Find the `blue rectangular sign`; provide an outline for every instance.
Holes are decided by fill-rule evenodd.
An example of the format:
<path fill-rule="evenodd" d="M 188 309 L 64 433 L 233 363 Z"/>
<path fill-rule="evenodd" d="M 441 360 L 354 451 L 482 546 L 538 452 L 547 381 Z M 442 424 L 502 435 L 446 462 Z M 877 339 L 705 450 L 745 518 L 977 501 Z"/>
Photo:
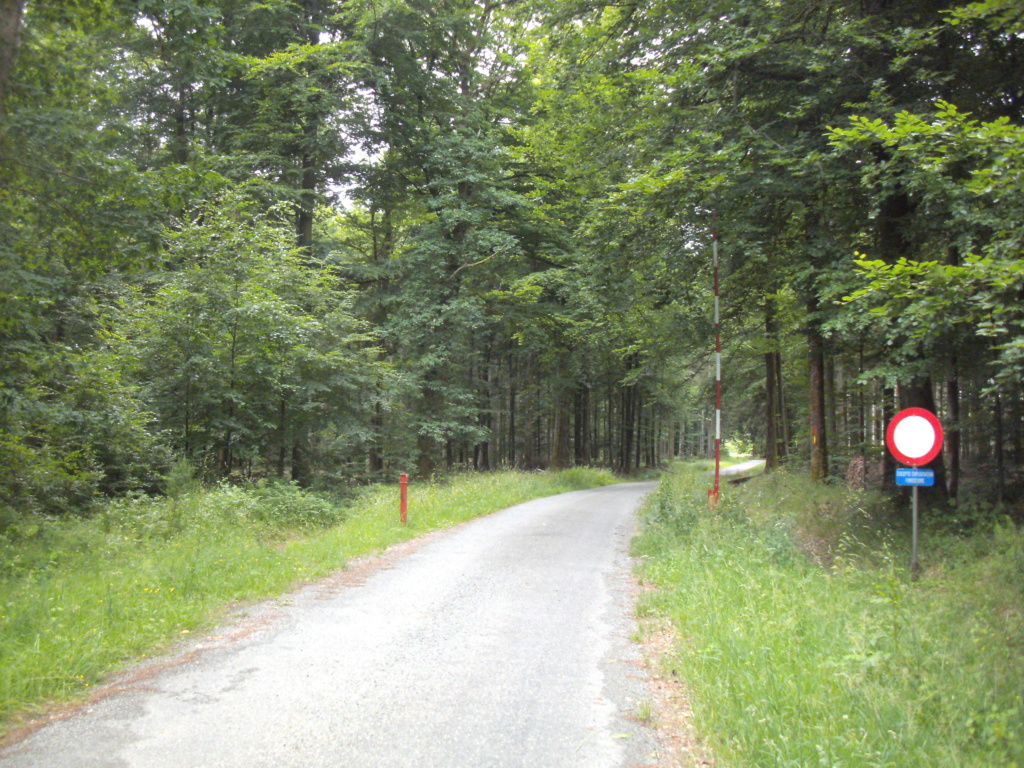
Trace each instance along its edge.
<path fill-rule="evenodd" d="M 934 471 L 930 469 L 904 468 L 898 468 L 896 471 L 896 482 L 898 486 L 934 486 Z"/>

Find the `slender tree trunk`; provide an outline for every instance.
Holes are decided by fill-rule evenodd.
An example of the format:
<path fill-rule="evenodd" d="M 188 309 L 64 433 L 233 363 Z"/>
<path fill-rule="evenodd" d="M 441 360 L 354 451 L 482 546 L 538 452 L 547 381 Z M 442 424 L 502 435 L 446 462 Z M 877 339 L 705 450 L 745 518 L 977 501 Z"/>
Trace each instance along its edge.
<path fill-rule="evenodd" d="M 436 446 L 435 442 L 430 436 L 420 434 L 417 438 L 417 473 L 420 478 L 428 478 L 433 475 L 436 469 L 436 460 L 435 456 Z"/>
<path fill-rule="evenodd" d="M 956 352 L 950 348 L 947 360 L 948 368 L 946 384 L 947 418 L 943 428 L 944 434 L 944 444 L 948 468 L 946 479 L 946 486 L 948 494 L 951 498 L 957 498 L 959 490 L 961 441 L 960 424 L 960 390 L 958 372 L 958 362 Z"/>
<path fill-rule="evenodd" d="M 636 426 L 633 435 L 633 440 L 636 444 L 636 454 L 633 459 L 633 468 L 638 471 L 643 460 L 643 446 L 644 440 L 643 417 L 643 398 L 640 392 L 640 387 L 634 387 L 633 392 L 634 404 L 633 408 L 635 417 Z"/>
<path fill-rule="evenodd" d="M 609 466 L 618 468 L 618 457 L 615 453 L 614 424 L 615 400 L 615 395 L 612 387 L 609 384 L 605 399 L 604 416 L 604 455 Z"/>
<path fill-rule="evenodd" d="M 778 451 L 780 461 L 785 461 L 789 455 L 791 443 L 791 429 L 787 407 L 783 373 L 783 363 L 780 350 L 775 355 L 775 370 L 778 380 L 776 386 L 776 392 L 778 397 L 779 419 L 779 430 L 780 430 Z"/>
<path fill-rule="evenodd" d="M 835 360 L 833 355 L 824 355 L 824 371 L 825 379 L 824 383 L 826 435 L 828 439 L 828 447 L 833 454 L 840 452 L 841 440 L 838 425 L 838 402 L 836 380 Z"/>
<path fill-rule="evenodd" d="M 224 437 L 223 452 L 221 458 L 221 474 L 226 477 L 233 471 L 233 426 L 236 420 L 237 406 L 235 396 L 236 383 L 235 379 L 238 349 L 238 322 L 234 321 L 231 328 L 231 340 L 229 350 L 229 377 L 228 388 L 229 394 L 226 405 L 229 425 L 226 429 Z M 236 285 L 236 305 L 237 303 L 237 283 Z"/>
<path fill-rule="evenodd" d="M 588 465 L 591 461 L 591 450 L 589 388 L 585 385 L 576 386 L 573 394 L 574 404 L 573 436 L 574 440 L 574 460 L 577 466 Z"/>
<path fill-rule="evenodd" d="M 809 415 L 811 436 L 810 455 L 810 474 L 813 481 L 822 481 L 828 476 L 829 470 L 828 439 L 829 441 L 826 406 L 826 384 L 825 343 L 821 333 L 820 320 L 821 309 L 817 288 L 812 282 L 807 288 L 806 303 L 808 316 L 807 325 L 807 334 L 809 369 Z M 819 201 L 813 200 L 805 216 L 805 233 L 806 244 L 812 265 L 819 268 L 824 238 L 822 231 L 821 211 L 817 206 Z"/>
<path fill-rule="evenodd" d="M 536 360 L 533 352 L 527 354 L 523 378 L 526 383 L 526 387 L 523 393 L 523 418 L 526 432 L 523 451 L 523 462 L 526 469 L 537 469 L 542 467 L 540 448 L 542 437 L 539 409 L 537 401 L 539 394 L 534 375 Z"/>
<path fill-rule="evenodd" d="M 776 391 L 776 378 L 774 369 L 775 359 L 774 353 L 770 351 L 765 354 L 766 372 L 766 396 L 765 459 L 765 472 L 771 472 L 779 466 L 778 446 L 779 440 L 778 414 L 777 403 L 778 399 Z"/>
<path fill-rule="evenodd" d="M 994 396 L 994 447 L 996 466 L 997 488 L 997 502 L 1002 503 L 1005 497 L 1006 475 L 1004 456 L 1004 416 L 1001 393 L 997 390 Z"/>
<path fill-rule="evenodd" d="M 302 440 L 296 439 L 292 446 L 291 477 L 292 482 L 303 488 L 309 487 L 311 481 L 306 450 Z"/>
<path fill-rule="evenodd" d="M 891 482 L 894 477 L 897 462 L 888 449 L 884 449 L 885 437 L 887 426 L 895 415 L 895 391 L 889 387 L 883 387 L 882 394 L 882 400 L 881 421 L 877 426 L 878 441 L 883 445 L 883 457 L 882 486 L 884 487 Z"/>
<path fill-rule="evenodd" d="M 184 452 L 186 457 L 190 457 L 192 447 L 191 442 L 192 408 L 192 391 L 191 376 L 186 380 L 184 398 L 184 417 L 183 421 L 184 433 Z"/>
<path fill-rule="evenodd" d="M 856 438 L 857 444 L 857 453 L 863 460 L 866 456 L 866 450 L 868 438 L 867 410 L 865 393 L 863 384 L 859 384 L 856 392 L 857 398 L 857 417 L 858 421 Z M 862 376 L 864 372 L 864 343 L 862 339 L 859 351 L 858 362 L 858 372 Z"/>
<path fill-rule="evenodd" d="M 369 472 L 375 475 L 381 473 L 384 468 L 384 460 L 381 448 L 381 443 L 384 427 L 384 421 L 382 405 L 379 400 L 374 403 L 371 419 L 371 426 L 372 436 L 368 447 L 367 460 L 367 467 Z"/>
<path fill-rule="evenodd" d="M 766 392 L 765 471 L 770 472 L 777 468 L 784 453 L 784 447 L 780 452 L 780 443 L 784 446 L 782 437 L 784 433 L 782 403 L 779 388 L 781 378 L 778 368 L 781 360 L 778 348 L 778 331 L 773 298 L 768 298 L 765 305 L 765 329 L 767 350 L 765 354 L 765 374 Z"/>
<path fill-rule="evenodd" d="M 287 438 L 287 424 L 286 420 L 287 408 L 287 402 L 286 398 L 282 398 L 279 405 L 279 444 L 277 470 L 278 477 L 282 479 L 285 477 L 288 439 Z"/>
<path fill-rule="evenodd" d="M 301 183 L 298 207 L 296 213 L 296 243 L 298 248 L 303 250 L 307 255 L 311 255 L 313 242 L 313 227 L 315 210 L 317 178 L 315 158 L 308 154 L 303 156 Z"/>
<path fill-rule="evenodd" d="M 632 461 L 635 419 L 633 411 L 634 401 L 632 387 L 623 386 L 620 393 L 621 406 L 620 413 L 620 442 L 618 466 L 622 473 L 628 475 L 632 473 Z"/>
<path fill-rule="evenodd" d="M 507 459 L 509 467 L 514 468 L 518 466 L 517 461 L 516 448 L 517 432 L 516 428 L 517 388 L 513 359 L 509 354 L 509 385 L 508 400 L 509 404 L 508 445 Z"/>
<path fill-rule="evenodd" d="M 571 390 L 561 382 L 563 378 L 559 377 L 559 381 L 556 383 L 554 433 L 550 465 L 551 469 L 566 469 L 572 465 L 572 436 L 571 432 L 572 418 L 570 410 L 571 406 Z"/>
<path fill-rule="evenodd" d="M 1011 419 L 1011 440 L 1013 452 L 1013 460 L 1015 464 L 1020 465 L 1024 462 L 1024 430 L 1022 430 L 1022 389 L 1018 386 L 1015 390 L 1012 398 Z"/>
<path fill-rule="evenodd" d="M 479 451 L 478 460 L 475 458 L 475 468 L 485 471 L 490 471 L 490 444 L 493 426 L 492 393 L 492 382 L 493 378 L 492 363 L 492 344 L 488 341 L 485 351 L 481 376 L 483 387 L 482 397 L 483 401 L 483 411 L 480 422 L 486 436 L 479 445 Z"/>
<path fill-rule="evenodd" d="M 171 154 L 176 164 L 185 165 L 189 162 L 190 146 L 194 127 L 190 118 L 190 107 L 192 88 L 190 84 L 181 84 L 177 91 L 177 100 L 174 113 L 174 132 L 171 144 Z"/>
<path fill-rule="evenodd" d="M 809 409 L 811 433 L 810 470 L 811 480 L 822 481 L 828 474 L 827 427 L 825 409 L 825 380 L 824 345 L 818 329 L 812 324 L 808 331 L 809 385 Z"/>

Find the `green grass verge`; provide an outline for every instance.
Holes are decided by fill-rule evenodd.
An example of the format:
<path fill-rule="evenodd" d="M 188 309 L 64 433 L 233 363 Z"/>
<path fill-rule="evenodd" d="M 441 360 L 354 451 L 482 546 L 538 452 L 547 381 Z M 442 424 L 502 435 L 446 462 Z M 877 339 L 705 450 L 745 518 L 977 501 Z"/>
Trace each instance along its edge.
<path fill-rule="evenodd" d="M 719 765 L 733 768 L 787 766 L 978 766 L 1024 766 L 1024 532 L 1004 521 L 964 537 L 928 532 L 922 541 L 925 578 L 912 584 L 906 571 L 907 548 L 901 536 L 879 528 L 878 519 L 893 518 L 886 499 L 820 485 L 789 475 L 771 475 L 728 488 L 715 511 L 708 510 L 706 475 L 683 469 L 665 478 L 646 506 L 646 528 L 635 544 L 645 578 L 662 587 L 642 602 L 642 612 L 670 617 L 679 633 L 678 655 L 669 661 L 692 690 L 696 727 L 712 747 Z"/>
<path fill-rule="evenodd" d="M 18 717 L 48 704 L 79 696 L 126 662 L 145 657 L 216 621 L 232 603 L 277 595 L 300 582 L 338 570 L 350 558 L 382 550 L 393 543 L 486 514 L 533 498 L 612 483 L 611 473 L 580 469 L 554 473 L 506 473 L 462 475 L 440 482 L 410 484 L 408 526 L 399 523 L 397 486 L 372 486 L 342 506 L 288 485 L 263 485 L 247 488 L 225 486 L 172 498 L 123 500 L 109 505 L 101 514 L 86 520 L 27 519 L 8 524 L 0 536 L 0 731 L 7 730 Z"/>

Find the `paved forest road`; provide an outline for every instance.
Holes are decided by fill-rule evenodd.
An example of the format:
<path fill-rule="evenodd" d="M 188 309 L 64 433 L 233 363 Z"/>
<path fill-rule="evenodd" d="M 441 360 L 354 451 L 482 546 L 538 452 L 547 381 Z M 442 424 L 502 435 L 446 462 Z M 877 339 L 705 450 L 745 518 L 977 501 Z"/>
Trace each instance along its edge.
<path fill-rule="evenodd" d="M 757 468 L 765 464 L 765 459 L 755 459 L 728 467 L 720 468 L 720 474 L 724 476 L 727 475 L 737 475 Z"/>
<path fill-rule="evenodd" d="M 135 674 L 73 717 L 54 722 L 0 754 L 2 768 L 321 768 L 615 768 L 656 762 L 658 745 L 652 729 L 631 716 L 648 697 L 640 653 L 630 640 L 635 623 L 627 546 L 634 529 L 634 511 L 653 484 L 636 483 L 571 493 L 525 503 L 409 546 L 360 578 L 358 568 L 250 610 L 248 616 L 146 672 Z"/>

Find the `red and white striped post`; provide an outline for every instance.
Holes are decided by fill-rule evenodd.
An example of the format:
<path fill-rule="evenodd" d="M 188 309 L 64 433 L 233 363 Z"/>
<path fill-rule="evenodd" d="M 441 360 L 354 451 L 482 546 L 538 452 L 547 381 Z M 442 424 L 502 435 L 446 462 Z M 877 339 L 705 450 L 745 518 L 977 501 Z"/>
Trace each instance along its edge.
<path fill-rule="evenodd" d="M 408 474 L 400 474 L 400 521 L 403 525 L 407 524 L 408 492 Z"/>
<path fill-rule="evenodd" d="M 712 506 L 718 502 L 720 493 L 721 426 L 721 395 L 722 389 L 721 376 L 722 372 L 721 359 L 720 306 L 719 270 L 718 251 L 718 235 L 716 222 L 716 228 L 712 230 L 713 242 L 714 315 L 716 384 L 715 397 L 715 440 L 714 447 L 715 463 L 713 488 L 709 492 L 709 502 Z"/>

